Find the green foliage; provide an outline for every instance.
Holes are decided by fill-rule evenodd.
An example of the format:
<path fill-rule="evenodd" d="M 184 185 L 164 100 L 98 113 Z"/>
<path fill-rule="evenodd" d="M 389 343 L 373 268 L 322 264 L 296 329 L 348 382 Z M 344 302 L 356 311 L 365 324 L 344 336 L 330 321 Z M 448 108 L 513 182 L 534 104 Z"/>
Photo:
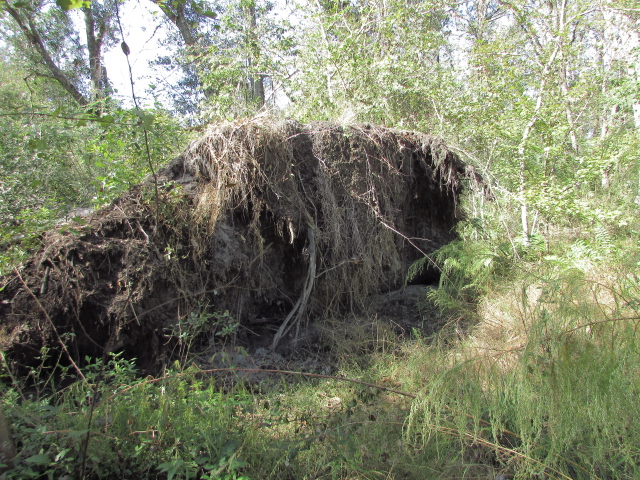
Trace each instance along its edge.
<path fill-rule="evenodd" d="M 536 205 L 547 226 L 524 241 L 517 232 L 519 219 L 509 197 L 496 187 L 491 203 L 474 193 L 465 204 L 470 218 L 460 226 L 461 240 L 439 250 L 431 257 L 441 268 L 441 286 L 429 296 L 454 319 L 473 320 L 472 327 L 460 332 L 460 322 L 453 323 L 439 335 L 438 342 L 424 351 L 424 392 L 414 403 L 404 431 L 406 441 L 422 452 L 438 450 L 440 456 L 455 458 L 444 470 L 451 473 L 478 461 L 496 465 L 500 471 L 523 479 L 543 475 L 553 478 L 632 478 L 638 475 L 636 450 L 640 432 L 632 424 L 640 386 L 634 371 L 638 358 L 638 230 L 638 210 L 629 191 L 604 190 L 599 195 L 547 191 Z M 592 180 L 599 182 L 601 172 L 594 166 Z"/>
<path fill-rule="evenodd" d="M 365 121 L 441 134 L 467 161 L 476 165 L 491 185 L 492 196 L 506 208 L 485 230 L 505 229 L 513 255 L 520 256 L 519 248 L 528 249 L 531 242 L 548 243 L 553 228 L 604 223 L 609 227 L 630 225 L 636 205 L 631 203 L 637 195 L 637 121 L 632 110 L 637 107 L 637 78 L 638 50 L 613 37 L 606 26 L 615 17 L 617 33 L 633 37 L 632 19 L 616 9 L 617 2 L 608 5 L 609 10 L 593 10 L 590 3 L 579 0 L 544 6 L 522 0 L 504 4 L 432 2 L 366 2 L 355 4 L 313 3 L 304 11 L 304 25 L 295 41 L 300 47 L 295 57 L 295 73 L 286 85 L 293 103 L 290 112 L 305 120 Z M 478 205 L 474 217 L 481 218 L 487 205 Z"/>
<path fill-rule="evenodd" d="M 553 263 L 530 269 L 519 288 L 522 294 L 516 310 L 504 305 L 525 330 L 522 342 L 510 346 L 510 350 L 473 347 L 467 352 L 462 344 L 456 356 L 439 349 L 432 358 L 440 357 L 441 372 L 429 382 L 429 387 L 413 406 L 406 430 L 407 440 L 423 449 L 444 437 L 457 438 L 455 444 L 464 451 L 480 446 L 512 472 L 527 478 L 544 473 L 554 478 L 631 478 L 638 474 L 635 446 L 640 440 L 640 432 L 632 418 L 638 407 L 639 380 L 635 372 L 638 356 L 637 313 L 627 300 L 640 294 L 637 285 L 621 282 L 631 271 L 622 266 L 620 277 L 610 284 L 590 280 L 580 268 L 559 269 Z M 509 330 L 509 324 L 495 327 Z M 539 291 L 541 295 L 533 295 L 532 288 Z"/>
<path fill-rule="evenodd" d="M 440 288 L 429 297 L 454 320 L 437 338 L 397 342 L 390 330 L 341 321 L 328 339 L 345 375 L 405 389 L 417 398 L 411 403 L 373 389 L 334 381 L 274 387 L 273 380 L 253 384 L 260 395 L 216 386 L 215 378 L 176 367 L 160 378 L 139 379 L 133 363 L 116 357 L 104 365 L 89 358 L 83 370 L 88 380 L 64 389 L 44 364 L 30 374 L 34 396 L 22 398 L 20 385 L 4 389 L 2 401 L 13 424 L 21 453 L 8 478 L 78 477 L 87 433 L 91 433 L 87 458 L 88 478 L 463 478 L 496 478 L 497 472 L 522 478 L 636 478 L 640 435 L 635 418 L 639 395 L 637 323 L 640 305 L 638 128 L 638 52 L 623 38 L 634 33 L 633 5 L 617 0 L 597 8 L 583 0 L 560 2 L 338 2 L 312 1 L 288 21 L 273 15 L 272 4 L 261 2 L 164 2 L 166 18 L 196 34 L 181 58 L 167 58 L 158 63 L 185 65 L 190 75 L 182 85 L 192 89 L 182 104 L 193 107 L 205 96 L 200 119 L 229 119 L 253 114 L 263 106 L 258 84 L 275 105 L 276 88 L 283 88 L 292 104 L 286 112 L 302 120 L 368 121 L 439 134 L 484 176 L 486 192 L 472 191 L 465 200 L 466 221 L 459 226 L 460 239 L 412 266 L 410 277 L 431 261 L 441 269 Z M 40 232 L 77 207 L 96 207 L 111 201 L 183 148 L 187 134 L 162 110 L 130 111 L 106 97 L 86 110 L 68 106 L 68 93 L 53 81 L 35 49 L 24 49 L 20 32 L 5 12 L 1 27 L 5 34 L 0 80 L 0 274 L 25 256 Z M 11 2 L 14 7 L 32 12 L 36 26 L 47 33 L 43 43 L 66 77 L 86 91 L 89 72 L 85 52 L 70 15 L 34 2 Z M 186 358 L 198 344 L 233 341 L 239 324 L 227 313 L 198 305 L 168 331 L 176 339 L 179 358 Z M 79 5 L 75 0 L 58 0 L 63 9 Z M 167 262 L 177 253 L 168 246 Z"/>
<path fill-rule="evenodd" d="M 459 314 L 469 313 L 481 296 L 487 293 L 500 274 L 504 275 L 508 272 L 509 252 L 493 248 L 485 242 L 465 243 L 456 241 L 439 249 L 434 256 L 436 262 L 440 267 L 440 284 L 438 289 L 433 291 L 431 298 L 436 305 L 447 311 Z"/>
<path fill-rule="evenodd" d="M 311 28 L 303 29 L 297 43 L 304 47 L 299 49 L 296 66 L 301 72 L 292 78 L 289 88 L 295 115 L 303 119 L 366 121 L 389 125 L 401 123 L 414 124 L 418 116 L 431 115 L 434 105 L 430 96 L 449 74 L 439 64 L 439 52 L 445 41 L 445 33 L 440 29 L 445 22 L 441 7 L 437 2 L 392 2 L 383 4 L 375 2 L 347 4 L 316 2 L 303 12 L 304 21 Z"/>
<path fill-rule="evenodd" d="M 234 0 L 222 3 L 215 34 L 210 36 L 199 61 L 201 68 L 200 79 L 207 98 L 203 103 L 201 117 L 207 121 L 217 121 L 248 117 L 274 104 L 275 83 L 284 73 L 285 63 L 280 56 L 292 48 L 288 33 L 291 27 L 288 21 L 273 13 L 274 4 L 268 1 L 242 0 Z"/>
<path fill-rule="evenodd" d="M 190 312 L 185 318 L 179 318 L 177 323 L 165 329 L 168 335 L 177 341 L 178 350 L 176 354 L 184 363 L 188 363 L 190 353 L 193 347 L 201 344 L 207 339 L 212 346 L 216 340 L 220 340 L 224 342 L 233 340 L 239 326 L 239 322 L 231 316 L 228 310 L 222 313 L 215 311 L 210 313 L 208 307 L 204 306 L 195 311 Z"/>
<path fill-rule="evenodd" d="M 174 120 L 162 111 L 143 111 L 116 109 L 109 116 L 101 116 L 97 121 L 100 128 L 100 136 L 90 146 L 86 152 L 87 157 L 92 159 L 95 175 L 92 181 L 93 187 L 93 195 L 91 200 L 94 205 L 102 205 L 116 198 L 133 186 L 141 182 L 151 171 L 151 167 L 156 169 L 164 165 L 184 147 L 185 133 L 180 131 Z M 147 153 L 146 139 L 149 140 Z M 149 162 L 148 154 L 151 159 L 151 166 Z"/>
<path fill-rule="evenodd" d="M 76 476 L 82 459 L 82 446 L 90 430 L 91 434 L 87 456 L 87 478 L 138 478 L 164 473 L 169 478 L 247 479 L 239 473 L 246 464 L 242 459 L 242 430 L 238 428 L 238 416 L 253 403 L 243 392 L 226 394 L 216 388 L 214 379 L 206 380 L 195 370 L 167 371 L 165 377 L 149 381 L 137 380 L 134 363 L 114 356 L 103 370 L 100 362 L 90 361 L 83 371 L 88 381 L 76 383 L 61 393 L 32 400 L 20 400 L 17 389 L 4 390 L 3 404 L 13 422 L 15 439 L 22 447 L 14 468 L 8 472 L 7 478 L 41 478 L 45 476 L 58 478 L 64 475 Z"/>
<path fill-rule="evenodd" d="M 436 339 L 399 340 L 385 324 L 370 329 L 365 322 L 334 322 L 323 339 L 342 359 L 338 375 L 414 394 L 414 400 L 375 388 L 334 380 L 276 383 L 273 378 L 255 379 L 252 395 L 238 387 L 222 389 L 220 379 L 194 367 L 169 369 L 158 377 L 138 378 L 133 362 L 113 357 L 104 370 L 100 362 L 88 360 L 83 370 L 87 379 L 50 396 L 53 379 L 39 387 L 40 397 L 19 401 L 19 388 L 4 390 L 4 404 L 23 452 L 13 478 L 35 478 L 42 475 L 75 475 L 81 458 L 81 445 L 89 428 L 92 432 L 87 459 L 89 478 L 162 476 L 168 478 L 302 478 L 329 473 L 337 478 L 374 478 L 392 474 L 409 478 L 459 478 L 464 474 L 493 479 L 499 472 L 527 479 L 542 475 L 554 478 L 631 478 L 637 475 L 636 447 L 640 433 L 634 421 L 640 386 L 636 373 L 639 350 L 637 327 L 640 298 L 640 283 L 636 274 L 640 257 L 600 226 L 591 242 L 576 240 L 554 255 L 525 263 L 490 254 L 491 262 L 478 260 L 464 278 L 478 300 L 492 305 L 476 314 L 481 322 L 457 342 L 445 331 Z M 205 331 L 203 318 L 223 325 L 233 321 L 224 313 L 213 316 L 204 309 L 185 320 L 184 330 Z M 453 273 L 465 261 L 464 244 L 459 243 L 447 253 L 457 258 L 448 269 Z M 606 260 L 612 267 L 594 277 L 594 270 Z M 93 399 L 97 400 L 91 423 L 88 419 Z M 508 276 L 500 276 L 505 262 L 509 267 Z"/>
<path fill-rule="evenodd" d="M 0 271 L 5 270 L 12 258 L 17 259 L 31 246 L 33 236 L 61 221 L 69 220 L 77 215 L 68 213 L 76 208 L 97 208 L 115 199 L 150 173 L 150 166 L 157 167 L 165 164 L 183 148 L 186 134 L 178 128 L 176 121 L 160 110 L 142 111 L 124 109 L 112 104 L 100 116 L 56 101 L 51 106 L 47 87 L 35 83 L 25 84 L 17 81 L 23 76 L 22 70 L 3 58 L 0 70 L 0 111 L 3 121 L 0 125 L 0 247 L 2 258 Z"/>
<path fill-rule="evenodd" d="M 83 7 L 85 3 L 85 0 L 56 0 L 57 5 L 63 10 L 66 11 L 74 9 L 78 9 Z"/>

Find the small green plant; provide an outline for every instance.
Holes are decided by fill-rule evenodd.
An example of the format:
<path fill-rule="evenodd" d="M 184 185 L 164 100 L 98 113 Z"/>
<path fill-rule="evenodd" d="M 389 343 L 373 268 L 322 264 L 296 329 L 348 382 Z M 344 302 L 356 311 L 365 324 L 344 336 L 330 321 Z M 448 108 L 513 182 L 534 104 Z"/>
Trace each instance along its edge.
<path fill-rule="evenodd" d="M 232 340 L 232 338 L 236 333 L 239 326 L 239 322 L 231 316 L 228 310 L 222 313 L 214 312 L 212 316 L 213 320 L 212 327 L 213 334 L 223 339 L 227 339 Z"/>
<path fill-rule="evenodd" d="M 66 476 L 76 478 L 84 459 L 86 463 L 85 477 L 90 479 L 109 478 L 146 478 L 152 471 L 175 479 L 198 478 L 248 480 L 242 473 L 247 464 L 243 459 L 243 438 L 240 419 L 245 411 L 253 405 L 252 399 L 242 391 L 227 393 L 218 392 L 214 379 L 206 379 L 195 369 L 168 371 L 163 378 L 142 380 L 138 378 L 134 362 L 113 355 L 103 369 L 101 361 L 88 359 L 83 371 L 86 379 L 54 394 L 34 399 L 27 398 L 15 388 L 4 388 L 2 394 L 2 404 L 14 428 L 14 436 L 20 452 L 4 478 L 58 478 Z M 89 432 L 90 438 L 85 460 L 82 447 Z"/>
<path fill-rule="evenodd" d="M 236 332 L 239 326 L 239 322 L 231 316 L 228 310 L 222 313 L 218 312 L 209 313 L 207 305 L 191 312 L 185 317 L 179 319 L 177 323 L 165 329 L 166 334 L 172 338 L 176 339 L 178 343 L 178 357 L 182 359 L 186 359 L 194 346 L 201 342 L 206 338 L 212 339 L 219 338 L 224 341 L 232 339 Z"/>
<path fill-rule="evenodd" d="M 207 313 L 205 307 L 198 312 L 192 311 L 185 317 L 180 317 L 177 323 L 169 327 L 165 328 L 165 332 L 168 336 L 177 340 L 178 351 L 177 353 L 179 358 L 186 359 L 195 343 L 199 340 L 202 335 L 208 333 L 211 314 Z"/>
<path fill-rule="evenodd" d="M 429 264 L 435 265 L 440 271 L 439 288 L 431 290 L 428 299 L 446 313 L 469 318 L 475 318 L 475 307 L 479 298 L 488 292 L 492 284 L 496 282 L 498 278 L 508 272 L 511 262 L 508 251 L 493 247 L 487 242 L 483 240 L 472 242 L 455 241 L 441 248 L 429 257 L 424 257 L 415 262 L 410 268 L 407 275 L 407 282 L 412 280 L 418 274 Z"/>

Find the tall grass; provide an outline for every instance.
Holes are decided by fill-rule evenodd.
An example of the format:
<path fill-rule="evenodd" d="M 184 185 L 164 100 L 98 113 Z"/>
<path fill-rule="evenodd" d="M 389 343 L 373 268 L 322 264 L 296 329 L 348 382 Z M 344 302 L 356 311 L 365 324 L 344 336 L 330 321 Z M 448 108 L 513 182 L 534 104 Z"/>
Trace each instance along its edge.
<path fill-rule="evenodd" d="M 579 239 L 559 247 L 565 250 L 535 262 L 514 262 L 509 278 L 490 277 L 489 265 L 471 280 L 480 282 L 484 290 L 474 311 L 478 322 L 456 346 L 432 347 L 430 357 L 432 377 L 425 383 L 423 392 L 413 404 L 404 432 L 406 440 L 418 448 L 457 448 L 462 458 L 469 458 L 481 451 L 485 462 L 519 478 L 637 478 L 640 473 L 640 425 L 635 418 L 640 406 L 640 360 L 638 336 L 640 287 L 637 275 L 637 257 L 633 249 L 617 248 L 603 229 L 589 242 Z M 441 304 L 452 305 L 465 299 L 466 291 L 448 288 L 434 294 Z M 473 243 L 468 242 L 456 251 L 455 264 L 475 263 Z M 473 270 L 461 269 L 467 275 Z M 464 283 L 468 277 L 455 280 Z"/>
<path fill-rule="evenodd" d="M 19 455 L 5 478 L 78 478 L 83 460 L 83 442 L 89 432 L 85 478 L 130 478 L 246 480 L 351 479 L 623 479 L 640 478 L 640 363 L 639 327 L 640 317 L 640 255 L 633 231 L 625 233 L 596 224 L 576 234 L 557 235 L 561 242 L 502 243 L 488 235 L 472 235 L 441 250 L 432 258 L 443 267 L 442 286 L 430 296 L 451 318 L 440 333 L 429 339 L 416 332 L 401 339 L 382 319 L 353 317 L 326 321 L 319 330 L 323 349 L 330 352 L 335 379 L 272 377 L 250 385 L 201 372 L 197 367 L 178 364 L 158 378 L 139 378 L 132 363 L 115 357 L 104 371 L 99 363 L 89 363 L 84 372 L 87 380 L 62 389 L 58 378 L 44 378 L 39 391 L 25 389 L 4 364 L 5 383 L 1 400 L 8 418 L 12 421 Z M 377 384 L 383 389 L 346 381 L 342 377 Z"/>

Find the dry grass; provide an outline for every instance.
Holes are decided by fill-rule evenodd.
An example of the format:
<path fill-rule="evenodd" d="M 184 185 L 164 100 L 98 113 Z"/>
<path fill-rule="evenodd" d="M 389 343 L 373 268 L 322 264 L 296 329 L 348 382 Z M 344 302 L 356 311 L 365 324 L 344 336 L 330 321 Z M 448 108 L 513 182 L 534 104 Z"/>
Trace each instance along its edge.
<path fill-rule="evenodd" d="M 176 351 L 175 342 L 165 337 L 167 330 L 190 316 L 226 311 L 244 327 L 252 330 L 252 322 L 277 328 L 272 348 L 304 320 L 363 312 L 371 295 L 401 287 L 410 264 L 454 238 L 458 198 L 464 177 L 476 182 L 478 176 L 443 145 L 439 139 L 421 134 L 365 125 L 344 127 L 323 123 L 309 125 L 263 118 L 214 126 L 189 146 L 182 156 L 163 170 L 157 196 L 154 188 L 136 188 L 108 208 L 96 213 L 83 230 L 61 230 L 45 236 L 43 248 L 26 263 L 22 273 L 31 290 L 38 291 L 47 280 L 49 288 L 39 301 L 62 332 L 75 333 L 82 354 L 101 355 L 105 345 L 112 350 L 124 348 L 133 358 L 140 343 L 152 345 L 153 358 Z M 30 296 L 10 277 L 0 293 L 0 313 L 13 319 L 13 325 L 36 324 L 42 315 Z M 46 335 L 33 341 L 35 350 L 50 342 Z"/>

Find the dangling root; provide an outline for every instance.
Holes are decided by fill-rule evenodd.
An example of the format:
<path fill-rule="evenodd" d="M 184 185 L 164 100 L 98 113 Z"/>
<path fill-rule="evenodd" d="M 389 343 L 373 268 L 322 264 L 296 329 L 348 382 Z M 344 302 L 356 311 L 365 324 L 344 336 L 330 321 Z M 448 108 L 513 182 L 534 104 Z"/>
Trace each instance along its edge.
<path fill-rule="evenodd" d="M 282 337 L 289 331 L 291 327 L 300 321 L 306 310 L 308 303 L 310 294 L 313 288 L 316 276 L 316 255 L 315 232 L 315 227 L 310 225 L 307 233 L 308 241 L 309 265 L 304 288 L 302 294 L 278 330 L 271 345 L 271 351 L 275 350 Z M 289 324 L 295 315 L 294 321 L 289 326 Z"/>

